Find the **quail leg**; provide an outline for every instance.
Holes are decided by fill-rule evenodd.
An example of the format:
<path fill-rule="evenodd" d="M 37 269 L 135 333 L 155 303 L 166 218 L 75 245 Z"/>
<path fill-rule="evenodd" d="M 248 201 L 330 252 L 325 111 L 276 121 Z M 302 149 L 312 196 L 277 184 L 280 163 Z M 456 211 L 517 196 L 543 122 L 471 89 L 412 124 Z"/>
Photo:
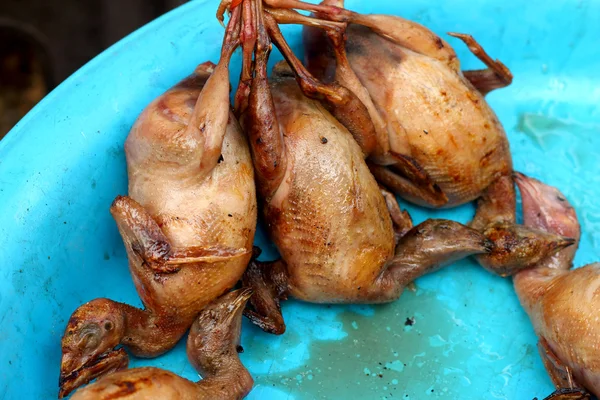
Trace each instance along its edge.
<path fill-rule="evenodd" d="M 451 36 L 461 39 L 468 47 L 473 54 L 488 67 L 482 70 L 473 70 L 463 71 L 464 77 L 472 83 L 475 88 L 485 95 L 494 90 L 508 86 L 512 83 L 513 76 L 509 69 L 499 60 L 494 60 L 487 54 L 483 48 L 471 35 L 458 33 L 447 33 Z"/>

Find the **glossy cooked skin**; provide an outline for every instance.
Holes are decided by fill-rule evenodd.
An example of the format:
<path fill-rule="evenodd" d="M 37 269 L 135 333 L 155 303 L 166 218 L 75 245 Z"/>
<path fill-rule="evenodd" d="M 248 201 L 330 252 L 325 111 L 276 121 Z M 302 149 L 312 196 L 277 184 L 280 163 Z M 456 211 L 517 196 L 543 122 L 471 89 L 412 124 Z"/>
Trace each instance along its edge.
<path fill-rule="evenodd" d="M 157 399 L 176 399 L 187 400 L 208 399 L 214 397 L 203 396 L 194 383 L 171 372 L 157 368 L 147 367 L 117 372 L 107 376 L 99 383 L 93 384 L 75 393 L 70 399 L 79 400 L 122 399 L 150 400 Z"/>
<path fill-rule="evenodd" d="M 281 131 L 284 133 L 287 159 L 287 170 L 283 181 L 265 208 L 265 215 L 272 237 L 288 267 L 290 293 L 298 298 L 315 302 L 345 302 L 361 299 L 357 287 L 366 288 L 374 282 L 394 252 L 394 233 L 386 204 L 378 186 L 363 160 L 362 152 L 347 130 L 317 102 L 304 97 L 292 76 L 274 76 L 271 81 L 271 90 Z"/>
<path fill-rule="evenodd" d="M 496 245 L 492 252 L 476 256 L 482 267 L 502 276 L 510 275 L 534 265 L 545 256 L 571 244 L 572 239 L 545 233 L 516 224 L 515 212 L 516 206 L 511 157 L 505 133 L 497 118 L 484 99 L 484 95 L 495 89 L 507 86 L 512 82 L 512 75 L 506 66 L 497 60 L 493 60 L 470 35 L 450 33 L 464 42 L 473 54 L 488 67 L 482 70 L 461 71 L 455 52 L 446 42 L 422 25 L 394 16 L 375 14 L 360 14 L 343 8 L 343 0 L 324 0 L 319 6 L 290 0 L 266 0 L 282 7 L 295 7 L 315 12 L 316 18 L 302 17 L 290 10 L 278 10 L 272 14 L 282 23 L 300 23 L 305 25 L 303 34 L 307 67 L 321 79 L 338 82 L 353 91 L 365 105 L 377 135 L 378 146 L 368 157 L 369 168 L 378 182 L 409 201 L 429 207 L 450 207 L 478 199 L 477 213 L 470 226 L 483 232 Z"/>
<path fill-rule="evenodd" d="M 72 390 L 94 378 L 127 366 L 127 356 L 113 349 L 121 344 L 138 357 L 155 357 L 172 348 L 190 326 L 200 310 L 239 281 L 250 259 L 256 223 L 256 200 L 253 169 L 248 145 L 235 118 L 229 110 L 228 88 L 229 84 L 228 69 L 206 62 L 198 67 L 194 75 L 186 79 L 151 103 L 138 118 L 127 139 L 125 146 L 129 178 L 129 197 L 118 196 L 110 208 L 125 245 L 132 277 L 145 308 L 141 309 L 107 299 L 95 299 L 79 307 L 70 318 L 63 338 L 59 396 L 64 396 Z"/>
<path fill-rule="evenodd" d="M 141 264 L 138 256 L 128 248 L 130 268 L 143 301 L 147 307 L 156 310 L 174 311 L 183 318 L 193 318 L 200 308 L 233 286 L 239 279 L 249 260 L 256 222 L 256 205 L 252 166 L 248 146 L 235 117 L 230 113 L 222 148 L 222 161 L 205 177 L 198 176 L 198 168 L 202 160 L 197 158 L 197 142 L 187 137 L 178 137 L 178 133 L 183 131 L 202 87 L 193 79 L 188 79 L 155 101 L 145 110 L 132 130 L 125 144 L 128 168 L 130 197 L 142 205 L 158 224 L 172 246 L 185 249 L 195 247 L 208 248 L 223 247 L 248 249 L 247 255 L 213 263 L 187 263 L 176 273 L 157 280 L 153 272 Z"/>
<path fill-rule="evenodd" d="M 514 277 L 514 285 L 522 305 L 527 312 L 542 343 L 546 342 L 549 350 L 559 360 L 559 369 L 569 367 L 576 384 L 584 387 L 596 395 L 600 395 L 600 322 L 598 315 L 600 308 L 600 264 L 595 263 L 581 268 L 570 270 L 577 246 L 572 246 L 541 262 L 537 268 L 520 272 Z M 524 218 L 525 224 L 546 230 L 555 234 L 566 235 L 579 239 L 580 229 L 574 209 L 559 191 L 534 179 L 518 175 L 517 182 L 522 193 Z M 547 369 L 557 387 L 565 386 L 564 372 L 554 372 L 555 368 L 542 351 Z"/>
<path fill-rule="evenodd" d="M 466 79 L 446 62 L 409 50 L 382 37 L 366 27 L 352 24 L 348 27 L 346 49 L 351 66 L 368 92 L 387 125 L 390 151 L 414 157 L 449 199 L 443 207 L 450 207 L 474 200 L 497 178 L 512 171 L 512 162 L 505 133 L 496 116 L 484 99 L 482 94 Z M 408 199 L 424 206 L 430 205 L 420 199 Z M 397 18 L 392 16 L 384 16 L 389 19 Z"/>
<path fill-rule="evenodd" d="M 203 377 L 201 381 L 194 383 L 171 372 L 157 368 L 138 368 L 117 372 L 102 378 L 90 385 L 77 391 L 71 398 L 75 400 L 113 400 L 117 399 L 140 400 L 168 399 L 179 400 L 241 399 L 252 389 L 253 380 L 239 359 L 236 348 L 240 338 L 242 311 L 252 291 L 245 289 L 227 294 L 202 311 L 192 327 L 188 339 L 187 351 L 189 359 Z"/>
<path fill-rule="evenodd" d="M 244 275 L 243 284 L 253 288 L 255 294 L 246 313 L 252 322 L 271 333 L 282 334 L 285 329 L 279 301 L 289 295 L 307 301 L 321 303 L 374 303 L 389 302 L 398 298 L 407 284 L 417 278 L 459 258 L 489 252 L 491 244 L 480 232 L 451 221 L 429 220 L 413 228 L 409 215 L 400 210 L 392 194 L 379 187 L 364 161 L 367 140 L 362 142 L 363 148 L 353 138 L 360 130 L 352 131 L 333 115 L 355 112 L 356 96 L 346 96 L 348 89 L 337 91 L 341 86 L 320 84 L 310 77 L 295 58 L 276 25 L 276 15 L 262 9 L 262 1 L 250 0 L 254 13 L 243 16 L 256 30 L 255 62 L 246 108 L 242 110 L 240 120 L 249 138 L 260 196 L 269 233 L 283 257 L 273 263 L 253 262 Z M 278 62 L 268 83 L 267 68 L 271 39 L 283 52 L 287 62 Z M 359 122 L 360 118 L 343 118 L 347 122 Z"/>
<path fill-rule="evenodd" d="M 575 381 L 598 396 L 600 392 L 600 356 L 598 350 L 600 346 L 600 322 L 597 317 L 600 306 L 600 264 L 596 263 L 570 271 L 543 268 L 521 272 L 515 282 L 515 287 L 540 339 L 545 339 L 552 351 L 563 364 L 571 368 Z"/>
<path fill-rule="evenodd" d="M 494 250 L 476 256 L 481 265 L 499 275 L 506 276 L 532 266 L 545 256 L 572 243 L 570 239 L 544 233 L 517 225 L 515 215 L 516 205 L 511 160 L 505 135 L 496 117 L 482 97 L 492 90 L 507 86 L 512 80 L 512 74 L 500 61 L 492 59 L 470 35 L 453 33 L 486 65 L 487 69 L 462 72 L 453 49 L 440 38 L 422 25 L 397 17 L 373 14 L 363 15 L 343 8 L 343 0 L 326 0 L 317 5 L 295 0 L 265 0 L 264 33 L 280 49 L 304 95 L 321 103 L 352 135 L 368 159 L 369 169 L 379 183 L 404 198 L 419 204 L 435 207 L 453 206 L 479 197 L 477 214 L 471 224 L 496 244 Z M 250 137 L 259 191 L 268 200 L 279 185 L 286 161 L 278 125 L 274 124 L 267 97 L 255 79 L 250 93 L 260 94 L 262 101 L 242 121 Z M 304 67 L 293 53 L 277 24 L 304 24 L 303 35 L 308 68 Z M 256 70 L 261 72 L 260 85 L 267 86 L 263 57 L 269 53 L 259 49 L 262 40 L 258 40 Z M 310 17 L 297 12 L 294 8 L 317 13 Z M 348 22 L 355 32 L 346 33 Z"/>

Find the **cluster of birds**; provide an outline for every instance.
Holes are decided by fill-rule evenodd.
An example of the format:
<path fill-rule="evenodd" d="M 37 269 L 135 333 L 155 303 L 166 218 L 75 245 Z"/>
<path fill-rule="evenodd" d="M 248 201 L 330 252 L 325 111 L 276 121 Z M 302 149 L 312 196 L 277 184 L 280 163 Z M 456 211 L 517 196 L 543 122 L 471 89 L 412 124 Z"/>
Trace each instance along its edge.
<path fill-rule="evenodd" d="M 343 0 L 326 0 L 317 6 L 296 0 L 223 0 L 216 15 L 222 23 L 226 10 L 230 13 L 218 64 L 202 63 L 193 74 L 153 101 L 140 115 L 125 142 L 130 196 L 118 196 L 110 208 L 126 247 L 131 273 L 145 308 L 141 309 L 107 299 L 97 299 L 80 306 L 71 316 L 63 337 L 59 398 L 97 378 L 96 382 L 76 391 L 72 399 L 155 398 L 167 399 L 242 398 L 250 392 L 254 381 L 237 356 L 242 314 L 269 333 L 282 334 L 286 329 L 279 302 L 289 296 L 316 303 L 379 303 L 395 301 L 412 280 L 463 257 L 475 256 L 483 267 L 501 276 L 513 276 L 515 288 L 539 335 L 541 355 L 557 390 L 550 399 L 581 399 L 600 394 L 600 325 L 596 312 L 599 282 L 598 264 L 570 270 L 581 232 L 574 209 L 558 190 L 514 171 L 505 132 L 483 96 L 512 82 L 511 72 L 500 62 L 493 60 L 471 36 L 455 33 L 488 68 L 462 72 L 453 48 L 425 27 L 395 16 L 359 14 L 343 8 Z M 190 361 L 204 378 L 197 384 L 158 368 L 127 369 L 128 351 L 138 357 L 155 357 L 171 349 L 189 328 L 187 348 Z M 425 207 L 450 207 L 478 199 L 477 213 L 469 226 L 433 218 L 413 227 L 409 214 L 399 208 L 395 195 Z M 282 258 L 271 262 L 257 262 L 258 250 L 252 247 L 259 209 Z M 280 32 L 279 24 L 304 24 L 305 63 L 298 60 Z M 232 53 L 241 46 L 243 63 L 240 81 L 231 108 L 229 66 Z M 269 77 L 266 69 L 273 42 L 287 60 L 276 65 Z M 516 223 L 515 183 L 521 190 L 524 225 Z M 295 10 L 311 11 L 310 17 Z"/>

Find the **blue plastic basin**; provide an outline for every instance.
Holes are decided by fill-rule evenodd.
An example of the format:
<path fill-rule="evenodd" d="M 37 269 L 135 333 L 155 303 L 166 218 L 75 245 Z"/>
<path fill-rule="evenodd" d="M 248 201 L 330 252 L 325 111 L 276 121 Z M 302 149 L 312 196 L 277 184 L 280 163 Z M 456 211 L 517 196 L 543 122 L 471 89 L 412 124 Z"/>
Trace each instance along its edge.
<path fill-rule="evenodd" d="M 0 399 L 51 399 L 57 396 L 61 336 L 69 315 L 78 305 L 99 296 L 141 306 L 128 271 L 122 240 L 107 209 L 114 197 L 127 191 L 123 142 L 138 113 L 151 101 L 206 60 L 217 61 L 223 30 L 213 17 L 217 1 L 193 1 L 151 23 L 104 52 L 63 83 L 26 116 L 0 144 Z M 289 332 L 280 337 L 268 335 L 244 322 L 242 359 L 257 380 L 251 399 L 377 398 L 526 399 L 547 395 L 553 389 L 536 351 L 536 337 L 513 292 L 511 282 L 488 274 L 468 259 L 417 281 L 417 292 L 406 291 L 395 304 L 380 306 L 322 306 L 289 301 L 283 306 Z M 575 264 L 581 265 L 600 259 L 600 165 L 600 103 L 599 2 L 582 0 L 423 1 L 347 0 L 347 7 L 360 11 L 397 14 L 425 24 L 439 34 L 451 31 L 472 33 L 493 57 L 503 60 L 516 75 L 511 87 L 491 93 L 489 100 L 509 134 L 516 169 L 560 187 L 577 209 L 584 232 Z M 198 379 L 181 346 L 156 360 L 133 360 L 132 366 L 153 365 L 168 369 L 191 379 Z M 417 223 L 432 216 L 468 221 L 474 212 L 471 204 L 454 210 L 435 212 L 407 205 Z M 465 69 L 482 67 L 459 40 L 444 36 L 456 48 Z M 284 31 L 295 49 L 300 50 L 299 28 L 285 27 Z M 267 249 L 266 258 L 276 255 L 259 232 L 257 243 Z M 414 318 L 414 325 L 405 325 L 406 318 Z"/>

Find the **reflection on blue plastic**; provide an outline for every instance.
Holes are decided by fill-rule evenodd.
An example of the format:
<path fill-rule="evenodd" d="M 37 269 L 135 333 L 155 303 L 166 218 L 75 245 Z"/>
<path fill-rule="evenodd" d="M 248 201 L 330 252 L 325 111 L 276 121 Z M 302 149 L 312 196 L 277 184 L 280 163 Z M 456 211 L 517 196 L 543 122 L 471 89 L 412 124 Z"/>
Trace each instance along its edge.
<path fill-rule="evenodd" d="M 141 306 L 128 272 L 124 247 L 107 209 L 115 196 L 127 192 L 123 142 L 135 118 L 148 103 L 207 59 L 217 61 L 223 31 L 214 18 L 215 1 L 194 1 L 144 27 L 97 57 L 54 91 L 0 143 L 0 398 L 56 398 L 61 335 L 70 313 L 81 303 L 100 296 Z M 283 305 L 289 331 L 282 337 L 269 336 L 244 323 L 242 360 L 255 376 L 256 386 L 250 399 L 370 398 L 529 399 L 546 395 L 553 389 L 537 354 L 535 337 L 508 280 L 493 277 L 468 260 L 417 281 L 417 291 L 407 291 L 396 304 L 381 306 L 339 306 L 309 305 L 291 301 Z M 561 188 L 576 207 L 585 230 L 575 264 L 580 265 L 600 259 L 600 203 L 600 172 L 596 151 L 600 148 L 600 84 L 598 77 L 600 58 L 594 53 L 600 33 L 600 2 L 582 0 L 530 1 L 421 1 L 347 0 L 347 6 L 360 11 L 394 13 L 423 23 L 439 34 L 449 31 L 472 33 L 493 57 L 503 60 L 515 74 L 513 85 L 488 96 L 508 133 L 517 169 Z M 155 360 L 133 360 L 133 366 L 152 365 L 166 368 L 191 379 L 198 379 L 180 343 L 175 350 Z M 470 204 L 455 210 L 434 212 L 408 206 L 416 222 L 432 216 L 468 221 L 474 209 Z M 465 68 L 481 67 L 460 41 L 446 37 L 456 49 Z M 283 28 L 294 48 L 299 50 L 300 36 L 296 27 Z M 259 234 L 258 244 L 265 245 L 264 234 Z M 239 54 L 232 64 L 239 66 Z"/>

